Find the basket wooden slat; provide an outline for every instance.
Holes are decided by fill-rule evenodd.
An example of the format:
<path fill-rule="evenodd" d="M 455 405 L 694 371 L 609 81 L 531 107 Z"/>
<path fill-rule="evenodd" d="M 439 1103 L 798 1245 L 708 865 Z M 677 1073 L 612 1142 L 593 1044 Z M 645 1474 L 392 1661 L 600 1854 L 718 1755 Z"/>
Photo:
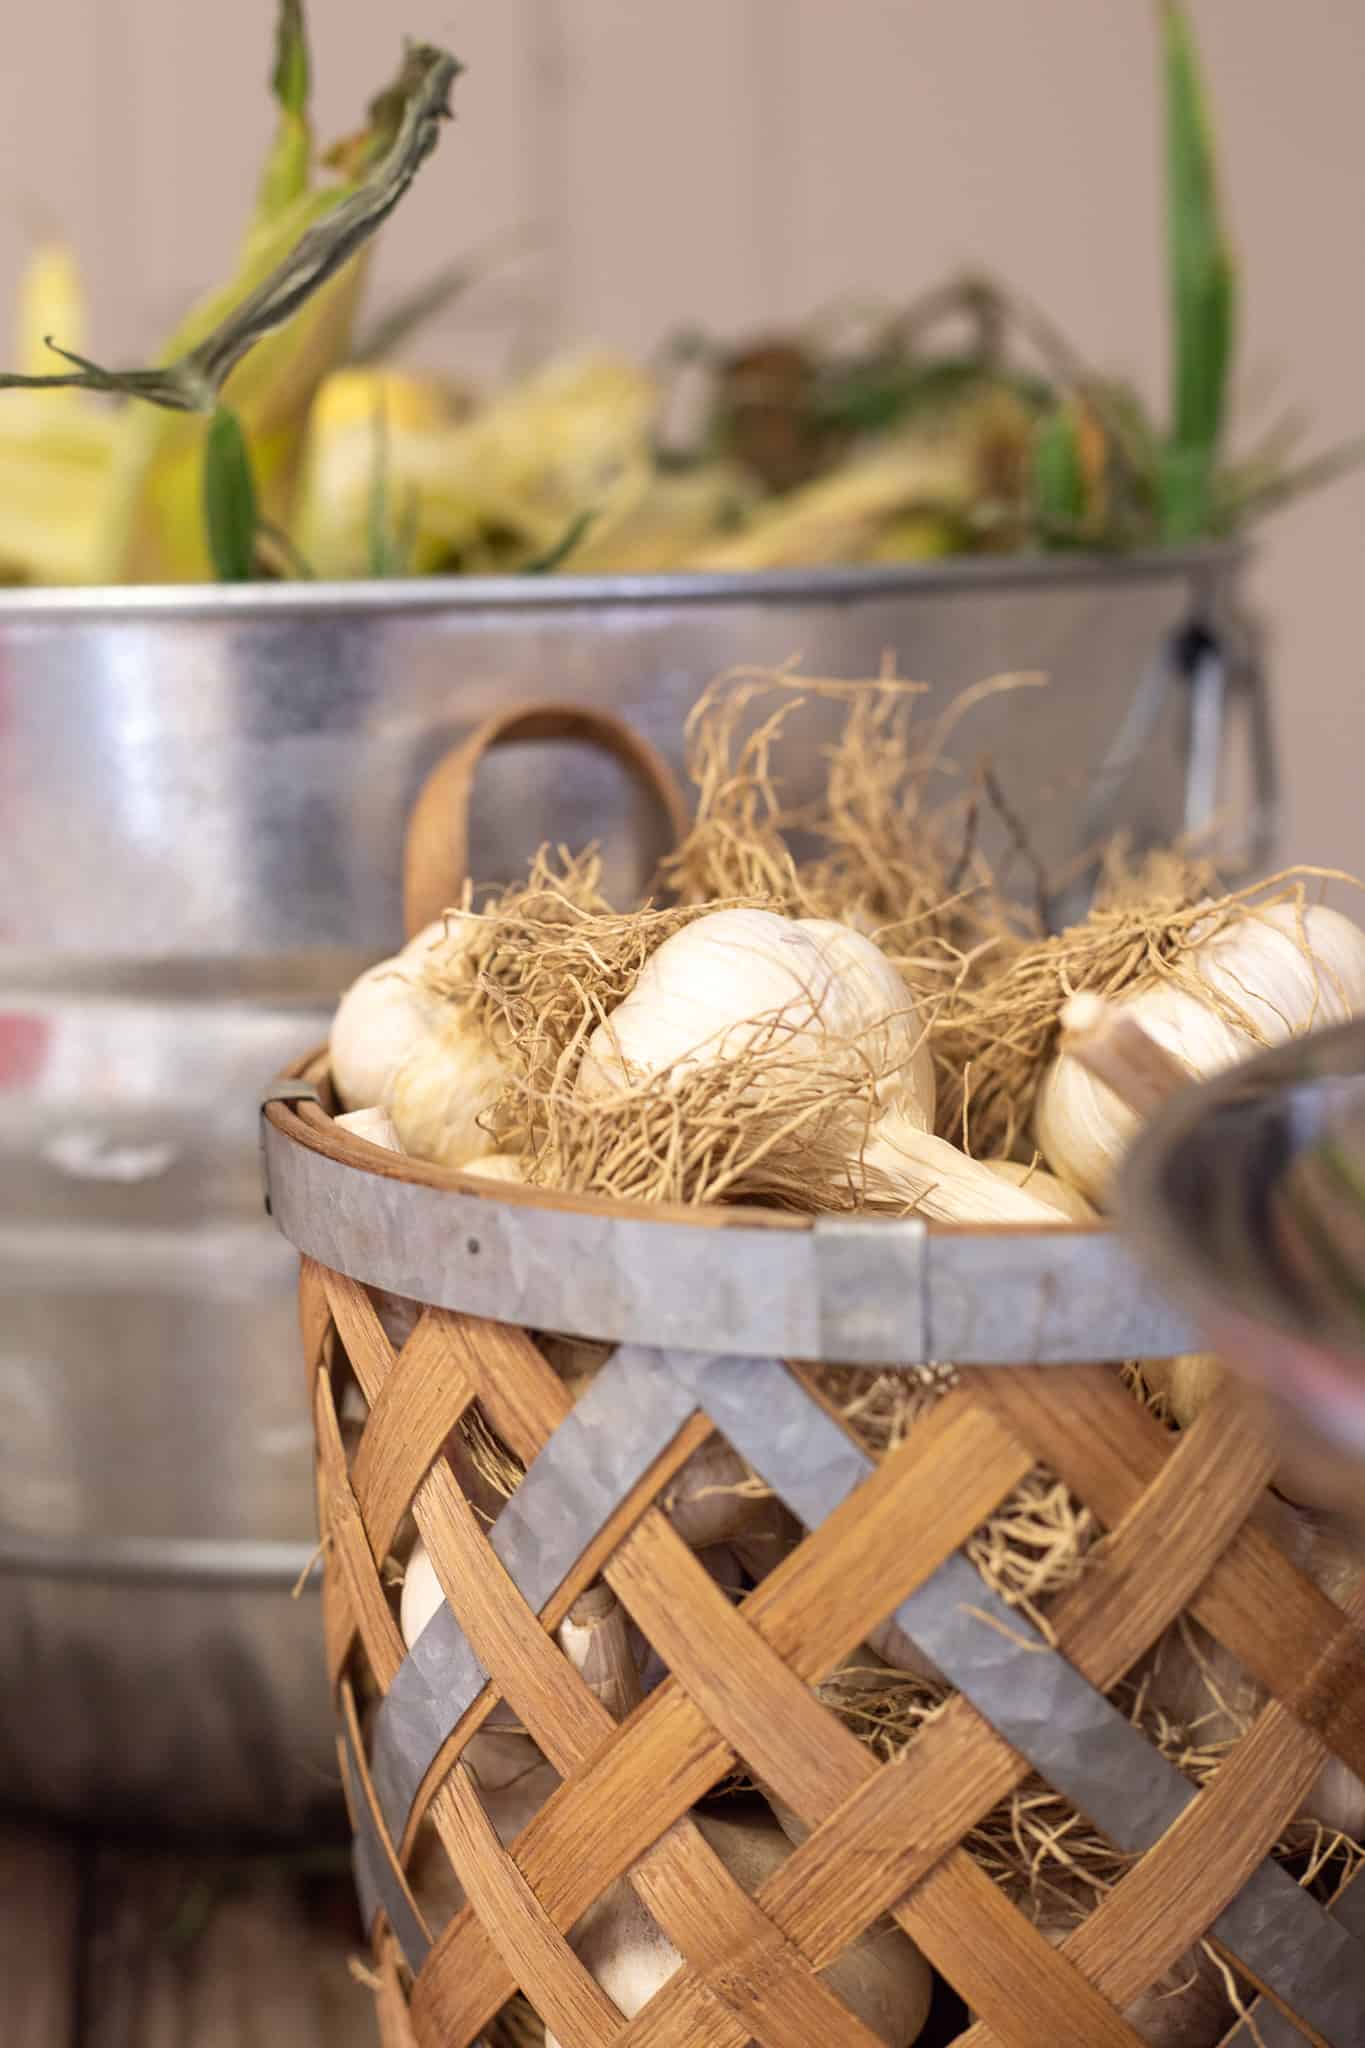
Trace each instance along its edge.
<path fill-rule="evenodd" d="M 1365 1777 L 1365 1641 L 1358 1622 L 1294 1568 L 1265 1527 L 1247 1519 L 1231 1538 L 1190 1600 L 1191 1614 L 1271 1692 L 1324 1737 L 1332 1752 Z M 1069 1485 L 1081 1479 L 1081 1493 L 1102 1520 L 1113 1525 L 1155 1480 L 1170 1452 L 1169 1440 L 1155 1420 L 1139 1410 L 1134 1424 L 1125 1392 L 1102 1367 L 1068 1374 L 1068 1401 L 1058 1404 L 1055 1385 L 1045 1373 L 1013 1370 L 992 1375 L 990 1398 Z M 1192 1540 L 1199 1541 L 1199 1516 L 1192 1517 Z"/>

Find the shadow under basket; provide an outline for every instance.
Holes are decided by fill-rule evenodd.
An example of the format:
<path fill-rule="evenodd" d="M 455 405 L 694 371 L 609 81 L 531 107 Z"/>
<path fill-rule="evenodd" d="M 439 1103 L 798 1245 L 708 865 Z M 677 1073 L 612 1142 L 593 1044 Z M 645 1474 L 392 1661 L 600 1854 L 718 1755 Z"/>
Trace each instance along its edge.
<path fill-rule="evenodd" d="M 1224 2037 L 1240 2044 L 1365 2043 L 1365 1880 L 1325 1904 L 1271 1853 L 1330 1755 L 1365 1778 L 1365 1639 L 1353 1618 L 1294 1567 L 1262 1510 L 1275 1459 L 1257 1424 L 1226 1390 L 1180 1435 L 1167 1429 L 1108 1363 L 1187 1349 L 1187 1337 L 1105 1228 L 946 1229 L 898 1219 L 814 1220 L 759 1212 L 634 1209 L 475 1180 L 382 1152 L 334 1125 L 319 1059 L 294 1075 L 318 1099 L 271 1102 L 263 1133 L 273 1215 L 302 1257 L 301 1326 L 317 1435 L 327 1653 L 385 2048 L 463 2048 L 487 2038 L 657 2048 L 874 2048 L 885 2038 L 845 2005 L 830 1968 L 873 1927 L 897 1924 L 974 2015 L 958 2038 L 976 2048 L 1137 2048 L 1149 2036 L 1124 2014 L 1196 1949 L 1227 1969 L 1247 2012 Z M 1109 1695 L 1184 1615 L 1261 1688 L 1250 1730 L 1197 1782 Z M 1115 1849 L 1116 1877 L 1052 1939 L 974 1851 L 975 1829 L 1022 1785 L 1042 1780 Z M 761 1576 L 723 1587 L 669 1519 L 670 1488 L 701 1447 L 721 1438 L 788 1510 L 793 1537 Z M 1095 1539 L 1040 1623 L 1001 1593 L 971 1539 L 1040 1467 L 1088 1511 Z M 944 1683 L 945 1702 L 891 1761 L 865 1744 L 817 1688 L 890 1617 Z M 581 1919 L 622 1879 L 682 1958 L 670 1979 L 628 2020 L 570 1943 Z M 657 1659 L 655 1684 L 620 1717 L 560 1645 L 568 1611 L 604 1581 Z M 899 1371 L 951 1358 L 958 1372 L 880 1458 L 860 1444 L 827 1361 L 866 1373 L 891 1358 Z M 706 1801 L 738 1776 L 786 1807 L 798 1845 L 755 1887 L 738 1882 L 706 1833 Z M 503 1841 L 466 1752 L 501 1722 L 525 1729 L 553 1769 L 551 1796 Z M 446 1597 L 408 1650 L 400 1626 L 395 1564 L 417 1533 Z M 540 1333 L 572 1331 L 615 1350 L 576 1383 Z M 477 1441 L 511 1473 L 494 1495 L 451 1446 Z M 401 1349 L 386 1335 L 379 1289 L 413 1304 Z"/>

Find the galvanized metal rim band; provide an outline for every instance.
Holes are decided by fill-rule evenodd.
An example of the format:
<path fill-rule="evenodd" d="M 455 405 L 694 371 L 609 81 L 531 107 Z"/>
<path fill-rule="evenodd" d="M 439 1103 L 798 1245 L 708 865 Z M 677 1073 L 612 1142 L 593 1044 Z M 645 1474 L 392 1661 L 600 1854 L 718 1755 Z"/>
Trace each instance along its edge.
<path fill-rule="evenodd" d="M 318 1106 L 272 1100 L 263 1109 L 264 1168 L 273 1220 L 298 1251 L 353 1279 L 428 1304 L 536 1329 L 672 1350 L 869 1365 L 1078 1363 L 1089 1360 L 1173 1355 L 1196 1347 L 1188 1321 L 1160 1300 L 1119 1239 L 1106 1227 L 930 1228 L 917 1219 L 801 1218 L 765 1211 L 633 1207 L 471 1178 L 395 1156 L 341 1131 Z M 321 1072 L 310 1060 L 294 1076 Z"/>
<path fill-rule="evenodd" d="M 88 1581 L 111 1586 L 140 1583 L 265 1590 L 287 1595 L 297 1586 L 315 1586 L 309 1567 L 319 1559 L 316 1544 L 253 1539 L 118 1537 L 67 1539 L 26 1536 L 17 1532 L 0 1532 L 0 1578 L 51 1579 Z"/>
<path fill-rule="evenodd" d="M 28 621 L 219 616 L 320 616 L 374 612 L 400 616 L 429 612 L 524 611 L 538 613 L 581 607 L 850 602 L 868 598 L 925 596 L 974 589 L 993 590 L 1214 578 L 1229 575 L 1248 557 L 1246 544 L 1232 541 L 1113 554 L 966 556 L 924 563 L 859 565 L 743 573 L 674 572 L 646 574 L 411 578 L 405 581 L 104 587 L 0 592 L 0 622 Z"/>

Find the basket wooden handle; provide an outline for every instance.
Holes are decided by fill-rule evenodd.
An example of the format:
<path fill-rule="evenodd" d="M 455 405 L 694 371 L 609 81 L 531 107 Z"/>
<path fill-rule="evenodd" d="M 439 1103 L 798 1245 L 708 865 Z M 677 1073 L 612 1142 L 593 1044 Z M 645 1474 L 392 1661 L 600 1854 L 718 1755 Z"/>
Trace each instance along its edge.
<path fill-rule="evenodd" d="M 408 824 L 404 864 L 404 911 L 406 935 L 411 938 L 457 901 L 469 871 L 469 818 L 473 786 L 481 760 L 495 746 L 523 741 L 562 739 L 591 743 L 617 759 L 655 802 L 667 821 L 670 845 L 676 845 L 690 825 L 686 801 L 670 767 L 655 747 L 613 714 L 569 703 L 537 702 L 518 706 L 490 717 L 434 766 L 418 795 Z"/>

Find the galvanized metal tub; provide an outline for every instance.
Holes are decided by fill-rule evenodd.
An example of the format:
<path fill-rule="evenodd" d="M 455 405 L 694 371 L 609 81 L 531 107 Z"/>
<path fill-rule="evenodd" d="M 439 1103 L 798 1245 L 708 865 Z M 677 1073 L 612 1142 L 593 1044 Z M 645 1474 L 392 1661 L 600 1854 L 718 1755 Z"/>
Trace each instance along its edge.
<path fill-rule="evenodd" d="M 299 1388 L 278 1378 L 293 1301 L 293 1261 L 260 1212 L 255 1104 L 261 1082 L 322 1033 L 338 987 L 400 938 L 400 862 L 405 813 L 425 770 L 462 731 L 515 699 L 552 696 L 613 708 L 679 762 L 685 713 L 718 670 L 797 659 L 815 675 L 875 674 L 885 656 L 946 695 L 995 671 L 1045 670 L 1048 688 L 987 699 L 960 733 L 962 759 L 989 754 L 1044 858 L 1060 870 L 1097 833 L 1123 824 L 1141 838 L 1166 837 L 1211 815 L 1230 707 L 1245 709 L 1257 770 L 1250 838 L 1264 849 L 1274 788 L 1263 691 L 1237 618 L 1238 554 L 1211 550 L 1116 561 L 1008 561 L 751 578 L 565 579 L 9 595 L 0 600 L 0 1294 L 0 1381 L 9 1397 L 0 1449 L 0 1800 L 177 1824 L 292 1831 L 336 1796 L 331 1717 L 316 1652 L 314 1603 L 287 1598 L 310 1550 L 309 1416 Z M 619 883 L 638 838 L 615 764 L 537 743 L 494 757 L 481 779 L 474 827 L 479 872 L 499 880 L 541 839 L 604 838 Z"/>

